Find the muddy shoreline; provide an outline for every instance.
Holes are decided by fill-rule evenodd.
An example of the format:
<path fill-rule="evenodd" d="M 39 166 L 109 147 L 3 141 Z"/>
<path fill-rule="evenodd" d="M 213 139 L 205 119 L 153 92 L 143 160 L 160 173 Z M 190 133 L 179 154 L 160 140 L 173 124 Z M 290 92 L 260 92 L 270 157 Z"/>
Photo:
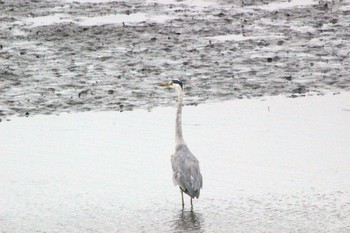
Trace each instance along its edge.
<path fill-rule="evenodd" d="M 275 95 L 291 97 L 336 93 L 350 90 L 350 29 L 350 1 L 322 1 L 303 6 L 267 9 L 277 1 L 243 1 L 218 1 L 214 4 L 195 6 L 180 1 L 170 4 L 151 1 L 81 2 L 57 1 L 19 1 L 1 0 L 0 5 L 0 118 L 4 119 L 14 115 L 57 114 L 63 112 L 98 111 L 111 110 L 126 111 L 138 108 L 149 109 L 158 106 L 168 106 L 174 102 L 174 93 L 154 88 L 155 83 L 175 78 L 183 79 L 186 84 L 186 104 L 191 105 L 240 98 L 252 98 Z M 112 23 L 104 21 L 106 16 L 118 16 L 122 19 L 110 18 Z"/>

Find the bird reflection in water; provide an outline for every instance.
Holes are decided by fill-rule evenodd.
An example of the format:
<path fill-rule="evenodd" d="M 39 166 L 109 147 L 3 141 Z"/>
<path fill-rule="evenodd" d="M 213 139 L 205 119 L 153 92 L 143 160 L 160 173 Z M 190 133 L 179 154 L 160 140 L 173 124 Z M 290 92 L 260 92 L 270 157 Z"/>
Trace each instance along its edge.
<path fill-rule="evenodd" d="M 201 227 L 203 225 L 204 221 L 203 216 L 199 213 L 197 213 L 193 211 L 183 211 L 183 210 L 175 216 L 174 217 L 173 228 L 174 232 L 181 232 L 185 231 L 196 232 L 202 232 Z"/>

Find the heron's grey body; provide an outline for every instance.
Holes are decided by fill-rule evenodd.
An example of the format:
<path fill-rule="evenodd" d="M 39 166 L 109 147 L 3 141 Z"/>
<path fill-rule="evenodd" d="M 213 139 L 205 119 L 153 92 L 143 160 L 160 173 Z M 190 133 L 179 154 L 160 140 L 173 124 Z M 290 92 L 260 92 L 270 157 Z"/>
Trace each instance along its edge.
<path fill-rule="evenodd" d="M 192 201 L 193 198 L 198 198 L 200 194 L 200 190 L 202 187 L 203 182 L 198 160 L 190 151 L 187 145 L 184 140 L 182 132 L 182 123 L 181 118 L 182 114 L 183 90 L 183 85 L 181 81 L 177 80 L 172 80 L 174 81 L 169 82 L 168 86 L 174 86 L 178 93 L 178 102 L 176 115 L 175 138 L 175 153 L 171 157 L 171 161 L 173 172 L 173 180 L 174 184 L 179 186 L 181 191 L 182 201 L 182 207 L 184 207 L 183 192 L 184 192 L 191 197 L 191 209 L 193 208 Z M 161 86 L 167 86 L 165 83 Z"/>
<path fill-rule="evenodd" d="M 180 144 L 176 146 L 175 153 L 171 157 L 171 162 L 173 170 L 173 180 L 174 184 L 179 186 L 181 190 L 187 194 L 192 198 L 198 198 L 200 194 L 200 188 L 202 188 L 202 176 L 200 172 L 199 162 L 195 156 L 191 153 L 186 144 Z"/>

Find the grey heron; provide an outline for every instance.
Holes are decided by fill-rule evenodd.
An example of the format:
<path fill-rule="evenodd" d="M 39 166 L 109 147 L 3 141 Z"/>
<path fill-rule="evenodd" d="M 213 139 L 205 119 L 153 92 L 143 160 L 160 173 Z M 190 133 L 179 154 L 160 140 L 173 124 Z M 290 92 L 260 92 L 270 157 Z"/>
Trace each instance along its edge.
<path fill-rule="evenodd" d="M 171 161 L 173 173 L 173 179 L 174 185 L 178 185 L 180 189 L 181 196 L 182 202 L 182 209 L 184 209 L 184 200 L 183 193 L 184 193 L 190 196 L 191 210 L 193 210 L 193 204 L 192 202 L 193 198 L 199 198 L 200 192 L 203 182 L 198 159 L 192 154 L 187 145 L 183 137 L 182 128 L 182 107 L 184 92 L 184 88 L 183 83 L 179 80 L 172 80 L 172 81 L 165 83 L 158 84 L 158 86 L 167 87 L 171 87 L 175 88 L 178 94 L 178 99 L 176 115 L 175 134 L 175 152 L 171 156 Z"/>

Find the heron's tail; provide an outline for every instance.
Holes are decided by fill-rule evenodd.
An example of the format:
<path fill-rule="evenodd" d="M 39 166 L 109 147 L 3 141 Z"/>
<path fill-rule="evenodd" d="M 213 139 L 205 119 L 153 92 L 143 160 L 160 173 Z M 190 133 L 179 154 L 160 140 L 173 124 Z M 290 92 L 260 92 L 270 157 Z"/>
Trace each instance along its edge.
<path fill-rule="evenodd" d="M 184 191 L 184 192 L 192 198 L 196 198 L 198 199 L 200 195 L 200 189 L 196 190 L 191 190 L 187 189 L 182 191 Z"/>

